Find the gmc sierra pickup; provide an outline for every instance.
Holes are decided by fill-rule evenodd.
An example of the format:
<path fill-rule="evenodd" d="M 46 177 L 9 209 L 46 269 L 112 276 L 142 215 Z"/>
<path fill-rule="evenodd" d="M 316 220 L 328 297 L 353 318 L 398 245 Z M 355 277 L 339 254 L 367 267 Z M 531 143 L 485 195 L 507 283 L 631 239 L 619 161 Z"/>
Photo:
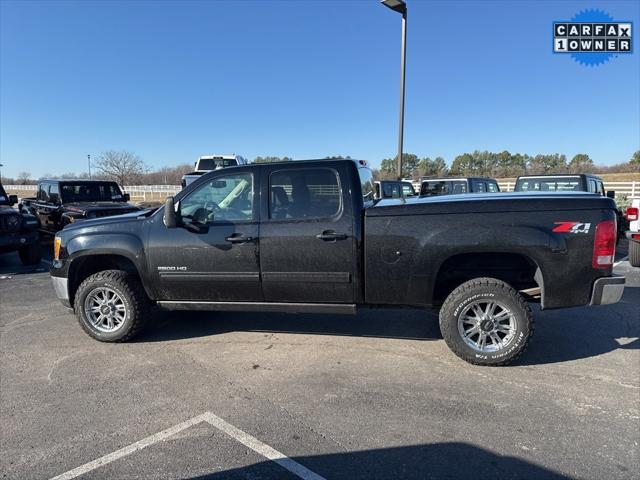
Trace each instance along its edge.
<path fill-rule="evenodd" d="M 55 291 L 64 305 L 72 307 L 82 328 L 93 338 L 105 342 L 126 341 L 138 333 L 154 304 L 165 309 L 354 313 L 360 307 L 440 307 L 439 322 L 444 339 L 453 352 L 470 363 L 503 366 L 524 351 L 533 330 L 529 301 L 539 301 L 544 309 L 614 303 L 622 297 L 625 279 L 612 274 L 616 236 L 615 205 L 611 199 L 587 194 L 468 194 L 426 198 L 375 200 L 372 173 L 363 160 L 314 160 L 232 167 L 207 173 L 157 209 L 69 225 L 55 236 L 52 278 Z"/>

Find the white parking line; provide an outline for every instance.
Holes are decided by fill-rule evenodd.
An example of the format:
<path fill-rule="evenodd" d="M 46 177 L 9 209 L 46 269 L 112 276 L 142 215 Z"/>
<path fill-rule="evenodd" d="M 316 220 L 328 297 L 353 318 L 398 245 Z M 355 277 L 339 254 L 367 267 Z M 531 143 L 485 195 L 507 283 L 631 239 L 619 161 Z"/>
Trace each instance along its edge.
<path fill-rule="evenodd" d="M 137 442 L 52 478 L 51 480 L 70 480 L 126 456 L 162 441 L 190 427 L 203 422 L 208 423 L 262 456 L 276 463 L 304 480 L 326 480 L 320 476 L 252 436 L 237 428 L 210 412 L 206 412 L 198 416 L 145 438 Z"/>
<path fill-rule="evenodd" d="M 228 423 L 210 412 L 205 412 L 206 421 L 244 445 L 259 454 L 276 463 L 304 480 L 324 480 L 324 478 L 308 469 L 300 464 L 252 436 Z"/>

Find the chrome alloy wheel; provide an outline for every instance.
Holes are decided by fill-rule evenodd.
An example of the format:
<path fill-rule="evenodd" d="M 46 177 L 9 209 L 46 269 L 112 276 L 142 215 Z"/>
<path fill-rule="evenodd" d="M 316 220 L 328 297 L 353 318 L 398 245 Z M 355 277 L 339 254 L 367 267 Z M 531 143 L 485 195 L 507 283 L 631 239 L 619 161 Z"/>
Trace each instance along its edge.
<path fill-rule="evenodd" d="M 516 318 L 509 309 L 497 302 L 489 300 L 477 300 L 465 307 L 458 318 L 458 331 L 465 343 L 473 349 L 479 352 L 486 353 L 496 352 L 506 347 L 515 338 L 516 328 Z"/>
<path fill-rule="evenodd" d="M 102 332 L 107 333 L 111 333 L 116 331 L 123 325 L 127 313 L 125 304 L 122 298 L 117 292 L 110 288 L 106 287 L 98 287 L 90 292 L 87 296 L 84 303 L 84 309 L 85 315 L 93 327 Z"/>

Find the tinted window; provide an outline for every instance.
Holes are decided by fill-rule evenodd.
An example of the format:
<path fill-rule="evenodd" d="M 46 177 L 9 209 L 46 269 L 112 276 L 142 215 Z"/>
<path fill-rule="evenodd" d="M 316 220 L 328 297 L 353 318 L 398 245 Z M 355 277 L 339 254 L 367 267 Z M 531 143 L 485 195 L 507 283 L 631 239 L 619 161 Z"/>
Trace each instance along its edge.
<path fill-rule="evenodd" d="M 269 214 L 271 219 L 303 219 L 331 217 L 339 213 L 341 204 L 341 195 L 336 171 L 329 169 L 298 169 L 273 172 L 270 178 L 270 197 Z"/>
<path fill-rule="evenodd" d="M 56 203 L 59 203 L 60 199 L 60 194 L 59 187 L 57 183 L 51 183 L 49 189 L 49 201 Z"/>
<path fill-rule="evenodd" d="M 487 188 L 488 192 L 494 193 L 497 192 L 501 192 L 497 183 L 492 181 L 488 181 L 490 182 L 487 182 Z"/>
<path fill-rule="evenodd" d="M 416 195 L 413 189 L 413 186 L 405 183 L 403 183 L 402 186 L 402 193 L 404 197 L 408 197 Z"/>
<path fill-rule="evenodd" d="M 253 175 L 249 173 L 235 173 L 237 174 L 224 175 L 211 180 L 202 185 L 196 190 L 180 201 L 180 214 L 183 221 L 203 224 L 216 222 L 243 221 L 253 221 Z"/>
<path fill-rule="evenodd" d="M 49 184 L 47 183 L 40 183 L 37 198 L 42 201 L 48 201 L 48 188 Z"/>
<path fill-rule="evenodd" d="M 454 181 L 450 182 L 450 193 L 455 194 L 460 194 L 467 193 L 467 183 L 463 181 Z"/>
<path fill-rule="evenodd" d="M 486 193 L 487 189 L 486 188 L 486 183 L 482 181 L 475 181 L 474 184 L 475 184 L 475 188 L 474 191 L 478 193 Z"/>
<path fill-rule="evenodd" d="M 443 181 L 424 181 L 421 186 L 421 195 L 433 196 L 434 195 L 440 195 L 448 193 L 447 182 Z"/>
<path fill-rule="evenodd" d="M 70 203 L 76 202 L 99 201 L 119 201 L 123 200 L 122 194 L 116 183 L 112 182 L 88 182 L 68 183 L 66 182 L 61 184 L 61 193 L 63 202 Z"/>
<path fill-rule="evenodd" d="M 580 191 L 581 189 L 579 178 L 570 178 L 566 179 L 558 178 L 549 178 L 547 179 L 523 179 L 518 181 L 516 187 L 516 191 Z"/>
<path fill-rule="evenodd" d="M 237 161 L 234 159 L 201 159 L 198 163 L 199 170 L 214 170 L 217 168 L 221 168 L 233 166 L 237 166 Z"/>

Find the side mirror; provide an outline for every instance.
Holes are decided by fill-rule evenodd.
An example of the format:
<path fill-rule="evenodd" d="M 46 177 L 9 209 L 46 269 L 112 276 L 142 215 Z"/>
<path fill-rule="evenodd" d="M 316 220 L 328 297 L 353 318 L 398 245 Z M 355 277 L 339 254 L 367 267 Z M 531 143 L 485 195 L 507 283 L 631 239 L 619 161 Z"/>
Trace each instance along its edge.
<path fill-rule="evenodd" d="M 130 200 L 130 194 L 126 193 L 124 193 L 123 197 L 125 202 L 129 202 Z"/>
<path fill-rule="evenodd" d="M 177 224 L 177 216 L 175 210 L 175 205 L 173 197 L 167 197 L 165 201 L 165 205 L 164 209 L 163 218 L 164 223 L 167 228 L 176 228 Z"/>
<path fill-rule="evenodd" d="M 610 190 L 606 192 L 606 195 L 608 198 L 615 199 L 615 191 L 611 190 Z"/>
<path fill-rule="evenodd" d="M 9 202 L 10 206 L 12 206 L 18 203 L 18 196 L 16 195 L 9 195 Z"/>

